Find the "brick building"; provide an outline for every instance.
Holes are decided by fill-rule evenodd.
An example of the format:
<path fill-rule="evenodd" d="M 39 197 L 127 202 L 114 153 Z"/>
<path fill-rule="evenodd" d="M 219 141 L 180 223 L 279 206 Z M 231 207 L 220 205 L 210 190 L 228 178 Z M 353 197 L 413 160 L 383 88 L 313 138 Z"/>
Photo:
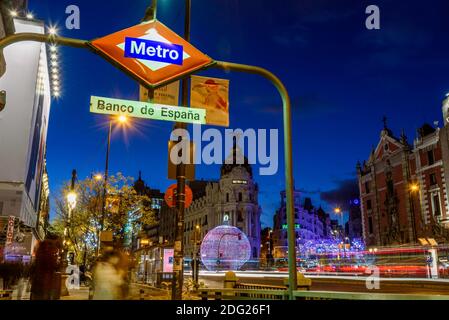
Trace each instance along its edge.
<path fill-rule="evenodd" d="M 440 243 L 447 242 L 449 238 L 448 197 L 448 182 L 445 177 L 449 175 L 449 124 L 448 120 L 449 112 L 449 97 L 443 102 L 443 114 L 446 124 L 442 127 L 425 124 L 418 130 L 418 135 L 411 146 L 403 132 L 400 137 L 394 136 L 393 132 L 387 127 L 386 120 L 377 147 L 372 150 L 368 160 L 361 164 L 357 164 L 359 187 L 361 198 L 362 222 L 362 229 L 365 242 L 367 246 L 380 245 L 413 244 L 419 242 L 419 238 L 434 238 Z"/>

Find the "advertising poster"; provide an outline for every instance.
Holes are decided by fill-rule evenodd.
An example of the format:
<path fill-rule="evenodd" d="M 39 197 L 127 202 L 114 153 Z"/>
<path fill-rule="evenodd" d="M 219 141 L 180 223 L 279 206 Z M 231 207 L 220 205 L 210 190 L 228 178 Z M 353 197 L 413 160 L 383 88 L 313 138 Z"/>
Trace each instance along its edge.
<path fill-rule="evenodd" d="M 194 108 L 201 108 L 206 109 L 206 123 L 209 125 L 214 125 L 218 126 L 229 127 L 229 80 L 196 76 L 191 76 L 191 95 L 190 106 Z"/>
<path fill-rule="evenodd" d="M 163 272 L 173 272 L 174 251 L 174 249 L 164 249 L 163 262 Z"/>

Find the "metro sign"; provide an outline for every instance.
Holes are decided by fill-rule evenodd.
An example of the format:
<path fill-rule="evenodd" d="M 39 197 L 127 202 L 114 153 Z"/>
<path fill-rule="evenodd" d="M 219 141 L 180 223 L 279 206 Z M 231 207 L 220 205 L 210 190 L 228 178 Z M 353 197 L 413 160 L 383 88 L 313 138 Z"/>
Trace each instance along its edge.
<path fill-rule="evenodd" d="M 181 37 L 157 20 L 151 20 L 93 41 L 89 44 L 101 55 L 115 64 L 119 65 L 133 77 L 144 85 L 152 87 L 157 87 L 192 73 L 212 63 L 212 59 L 195 48 Z"/>

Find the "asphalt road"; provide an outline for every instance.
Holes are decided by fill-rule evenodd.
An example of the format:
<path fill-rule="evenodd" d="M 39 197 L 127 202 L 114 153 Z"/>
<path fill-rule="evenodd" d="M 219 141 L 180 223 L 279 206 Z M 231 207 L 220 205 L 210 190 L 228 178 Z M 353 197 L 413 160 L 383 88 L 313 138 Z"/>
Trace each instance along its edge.
<path fill-rule="evenodd" d="M 355 277 L 335 276 L 331 277 L 317 276 L 309 276 L 312 280 L 312 285 L 311 290 L 316 291 L 362 292 L 369 293 L 403 293 L 418 294 L 441 295 L 449 295 L 449 280 L 415 279 L 405 279 L 383 278 L 379 278 L 379 288 L 370 290 L 367 286 L 367 277 Z M 284 285 L 284 279 L 288 276 L 285 274 L 280 274 L 258 273 L 252 274 L 238 273 L 237 275 L 239 282 L 251 284 L 256 284 L 278 286 Z M 204 282 L 205 285 L 210 288 L 223 288 L 224 274 L 204 273 L 200 275 L 200 282 Z M 368 282 L 371 283 L 369 278 Z"/>

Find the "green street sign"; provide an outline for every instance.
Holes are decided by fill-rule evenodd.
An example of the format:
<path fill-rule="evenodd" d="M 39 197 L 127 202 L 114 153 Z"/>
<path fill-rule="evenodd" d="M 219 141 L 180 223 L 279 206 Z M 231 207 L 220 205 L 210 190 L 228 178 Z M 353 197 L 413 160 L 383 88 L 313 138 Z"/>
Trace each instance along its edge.
<path fill-rule="evenodd" d="M 198 124 L 206 124 L 206 109 L 189 108 L 144 102 L 91 96 L 90 107 L 90 112 L 94 113 L 133 117 L 149 119 Z"/>

